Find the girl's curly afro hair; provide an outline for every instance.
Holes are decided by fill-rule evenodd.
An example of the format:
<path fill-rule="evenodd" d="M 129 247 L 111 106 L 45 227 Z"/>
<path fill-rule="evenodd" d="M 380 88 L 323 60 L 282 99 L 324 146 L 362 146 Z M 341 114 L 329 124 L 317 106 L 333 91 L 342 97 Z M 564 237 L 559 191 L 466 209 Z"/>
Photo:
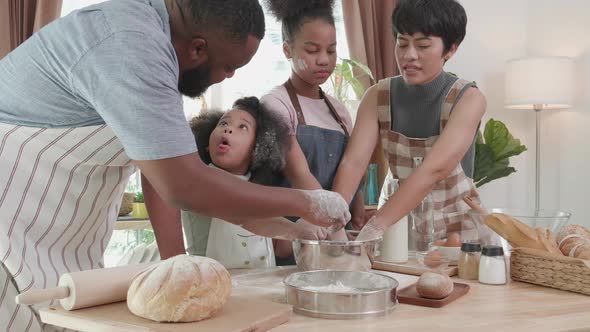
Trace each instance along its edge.
<path fill-rule="evenodd" d="M 250 168 L 251 176 L 251 182 L 266 185 L 271 185 L 280 174 L 285 164 L 285 155 L 290 146 L 289 141 L 288 127 L 284 120 L 269 110 L 255 97 L 245 97 L 235 101 L 232 108 L 245 111 L 252 115 L 256 122 L 255 146 L 253 152 Z M 195 117 L 190 120 L 190 126 L 196 140 L 199 154 L 204 163 L 208 164 L 211 163 L 211 157 L 208 150 L 209 138 L 224 113 L 218 110 L 210 110 Z"/>
<path fill-rule="evenodd" d="M 329 23 L 333 26 L 335 25 L 334 21 L 333 12 L 334 0 L 265 0 L 266 6 L 275 17 L 282 22 L 282 29 L 283 41 L 291 43 L 298 33 L 302 25 L 310 20 L 321 19 Z"/>

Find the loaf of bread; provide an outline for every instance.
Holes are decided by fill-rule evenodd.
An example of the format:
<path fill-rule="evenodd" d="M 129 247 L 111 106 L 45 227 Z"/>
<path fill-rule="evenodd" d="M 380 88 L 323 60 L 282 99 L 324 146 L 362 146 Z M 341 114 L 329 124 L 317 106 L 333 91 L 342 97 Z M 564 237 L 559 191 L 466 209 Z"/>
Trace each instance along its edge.
<path fill-rule="evenodd" d="M 416 290 L 420 296 L 425 298 L 436 299 L 441 299 L 446 297 L 451 294 L 454 288 L 454 285 L 450 277 L 444 274 L 429 271 L 422 274 L 418 280 L 416 286 Z"/>
<path fill-rule="evenodd" d="M 130 311 L 137 316 L 160 322 L 191 322 L 206 319 L 222 308 L 229 298 L 231 291 L 231 278 L 228 272 L 221 264 L 214 260 L 206 257 L 183 255 L 178 255 L 151 266 L 134 276 L 127 295 L 127 304 Z"/>
<path fill-rule="evenodd" d="M 590 259 L 590 231 L 579 225 L 566 225 L 559 233 L 557 237 L 558 246 L 562 253 L 567 256 L 583 259 Z"/>
<path fill-rule="evenodd" d="M 535 228 L 529 226 L 510 216 L 499 213 L 492 213 L 485 218 L 484 223 L 499 235 L 508 241 L 512 247 L 521 247 L 537 249 L 549 252 L 561 256 L 562 254 L 558 247 L 556 238 L 549 229 L 539 227 Z"/>

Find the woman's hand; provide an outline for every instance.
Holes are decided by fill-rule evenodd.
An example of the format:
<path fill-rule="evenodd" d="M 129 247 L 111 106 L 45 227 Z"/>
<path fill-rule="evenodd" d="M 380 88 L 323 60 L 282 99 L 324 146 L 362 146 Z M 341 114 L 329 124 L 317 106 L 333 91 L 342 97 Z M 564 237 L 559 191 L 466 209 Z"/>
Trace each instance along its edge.
<path fill-rule="evenodd" d="M 387 225 L 379 220 L 375 214 L 367 223 L 362 229 L 359 234 L 356 238 L 357 241 L 363 241 L 374 240 L 382 237 L 387 226 Z"/>

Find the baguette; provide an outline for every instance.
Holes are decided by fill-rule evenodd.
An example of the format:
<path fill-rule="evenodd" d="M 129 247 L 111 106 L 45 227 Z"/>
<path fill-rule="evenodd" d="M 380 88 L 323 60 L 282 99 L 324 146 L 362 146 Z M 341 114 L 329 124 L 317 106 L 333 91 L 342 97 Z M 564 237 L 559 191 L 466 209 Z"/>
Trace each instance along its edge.
<path fill-rule="evenodd" d="M 563 256 L 562 251 L 558 249 L 557 240 L 550 230 L 542 228 L 534 228 L 527 225 L 514 218 L 504 214 L 498 213 L 492 213 L 485 218 L 484 223 L 499 235 L 508 241 L 513 248 L 522 247 L 536 249 L 548 252 L 556 255 Z"/>

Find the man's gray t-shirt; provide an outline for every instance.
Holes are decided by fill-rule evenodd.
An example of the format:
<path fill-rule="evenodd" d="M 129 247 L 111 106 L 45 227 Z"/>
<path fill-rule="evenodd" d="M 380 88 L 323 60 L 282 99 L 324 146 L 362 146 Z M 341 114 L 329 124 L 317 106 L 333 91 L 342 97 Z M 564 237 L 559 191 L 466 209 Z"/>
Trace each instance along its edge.
<path fill-rule="evenodd" d="M 0 61 L 0 122 L 35 127 L 76 127 L 106 124 L 115 132 L 130 159 L 141 160 L 161 159 L 189 154 L 197 150 L 194 138 L 183 113 L 182 98 L 178 90 L 179 65 L 171 40 L 168 14 L 163 0 L 115 0 L 84 8 L 52 23 L 34 35 Z"/>

